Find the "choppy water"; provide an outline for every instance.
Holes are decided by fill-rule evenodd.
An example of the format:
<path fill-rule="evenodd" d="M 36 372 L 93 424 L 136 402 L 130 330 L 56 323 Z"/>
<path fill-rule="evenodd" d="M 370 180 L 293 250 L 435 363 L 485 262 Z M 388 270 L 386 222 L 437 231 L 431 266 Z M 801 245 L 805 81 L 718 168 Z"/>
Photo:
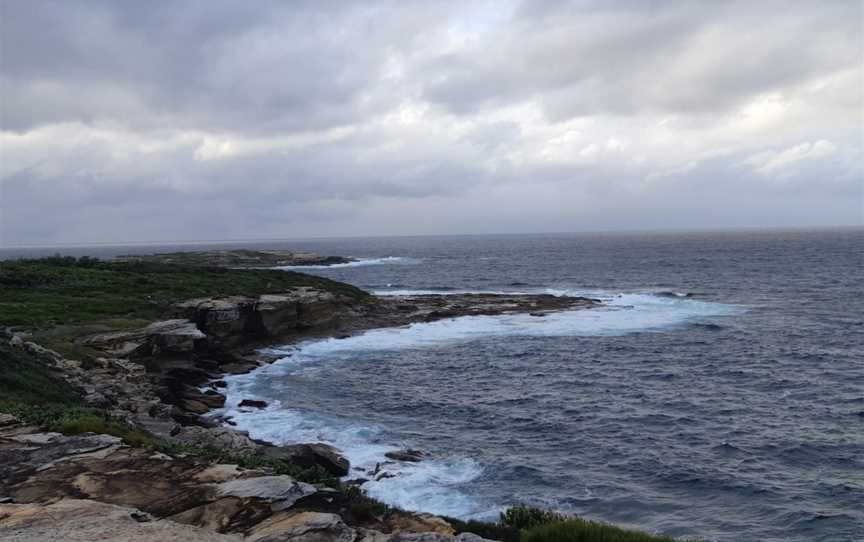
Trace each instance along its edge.
<path fill-rule="evenodd" d="M 400 506 L 458 516 L 492 516 L 504 506 L 521 503 L 541 505 L 678 536 L 696 536 L 719 541 L 850 541 L 864 537 L 864 230 L 826 232 L 647 235 L 626 234 L 339 240 L 264 244 L 363 257 L 364 263 L 309 271 L 384 293 L 414 291 L 513 291 L 585 294 L 606 299 L 609 307 L 547 316 L 469 317 L 369 333 L 348 339 L 318 341 L 283 349 L 285 360 L 230 381 L 229 410 L 254 436 L 282 442 L 324 439 L 343 449 L 357 466 L 374 466 L 388 450 L 409 447 L 428 451 L 432 458 L 415 465 L 384 466 L 398 476 L 365 484 L 371 494 Z M 248 395 L 272 401 L 265 411 L 243 412 L 231 406 Z"/>

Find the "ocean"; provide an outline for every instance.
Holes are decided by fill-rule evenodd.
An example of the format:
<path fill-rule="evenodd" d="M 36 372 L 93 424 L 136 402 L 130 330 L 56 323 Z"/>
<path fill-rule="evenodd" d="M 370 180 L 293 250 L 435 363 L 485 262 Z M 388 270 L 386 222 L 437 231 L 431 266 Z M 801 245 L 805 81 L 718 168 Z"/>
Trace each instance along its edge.
<path fill-rule="evenodd" d="M 634 233 L 372 238 L 223 244 L 206 246 L 292 249 L 359 257 L 355 264 L 305 270 L 380 293 L 518 292 L 589 296 L 606 301 L 605 307 L 536 317 L 528 315 L 467 317 L 271 348 L 284 358 L 252 373 L 229 378 L 227 413 L 251 436 L 281 443 L 321 440 L 340 448 L 358 469 L 352 476 L 372 479 L 362 486 L 373 496 L 404 508 L 466 518 L 495 518 L 502 509 L 515 504 L 542 506 L 658 533 L 716 541 L 861 541 L 864 535 L 864 229 L 814 231 L 665 234 Z M 122 253 L 178 249 L 158 246 L 4 250 L 5 257 L 57 252 L 106 256 Z M 385 452 L 409 448 L 428 454 L 420 463 L 386 463 Z M 270 406 L 258 412 L 235 407 L 242 398 L 265 399 Z"/>

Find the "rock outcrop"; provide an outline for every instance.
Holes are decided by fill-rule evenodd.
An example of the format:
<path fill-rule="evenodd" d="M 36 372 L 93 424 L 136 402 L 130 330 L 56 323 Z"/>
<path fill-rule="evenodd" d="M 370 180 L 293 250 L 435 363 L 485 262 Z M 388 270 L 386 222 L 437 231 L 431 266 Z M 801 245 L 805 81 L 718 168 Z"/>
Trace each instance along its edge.
<path fill-rule="evenodd" d="M 120 357 L 137 357 L 152 356 L 170 352 L 185 353 L 194 351 L 196 347 L 206 336 L 195 323 L 186 319 L 173 319 L 164 321 L 155 322 L 138 330 L 93 335 L 82 341 L 85 345 L 98 348 L 113 356 Z"/>
<path fill-rule="evenodd" d="M 331 292 L 308 287 L 300 287 L 293 291 L 280 294 L 270 294 L 252 297 L 239 296 L 193 299 L 175 305 L 175 314 L 196 324 L 197 328 L 207 335 L 211 347 L 230 348 L 247 342 L 269 338 L 288 338 L 312 329 L 321 331 L 338 327 L 341 321 L 354 316 L 353 306 L 358 302 L 351 298 L 339 296 Z"/>
<path fill-rule="evenodd" d="M 282 446 L 266 446 L 258 449 L 256 455 L 270 459 L 281 459 L 305 468 L 320 468 L 333 475 L 339 477 L 346 476 L 350 470 L 350 463 L 333 447 L 322 443 L 298 444 Z"/>
<path fill-rule="evenodd" d="M 389 541 L 476 542 L 481 538 L 463 535 L 453 536 L 452 527 L 442 519 L 427 514 L 393 513 L 387 521 L 348 522 L 352 515 L 345 495 L 328 488 L 300 482 L 289 476 L 188 457 L 176 457 L 123 445 L 117 437 L 89 434 L 70 436 L 45 432 L 23 424 L 13 416 L 3 416 L 0 437 L 0 539 L 19 542 L 113 540 L 123 542 L 159 540 L 183 542 L 209 541 L 230 542 L 330 542 Z"/>

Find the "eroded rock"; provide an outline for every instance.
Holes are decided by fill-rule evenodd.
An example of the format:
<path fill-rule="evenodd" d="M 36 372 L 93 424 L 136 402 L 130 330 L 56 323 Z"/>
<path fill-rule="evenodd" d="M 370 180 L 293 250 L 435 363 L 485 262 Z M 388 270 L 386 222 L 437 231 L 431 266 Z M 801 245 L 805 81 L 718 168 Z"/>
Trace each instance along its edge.
<path fill-rule="evenodd" d="M 331 513 L 309 512 L 277 514 L 258 525 L 247 534 L 247 541 L 252 542 L 354 542 L 357 535 L 355 530 L 344 523 L 340 516 Z"/>
<path fill-rule="evenodd" d="M 228 480 L 214 486 L 218 495 L 225 497 L 255 498 L 270 503 L 273 510 L 280 510 L 290 507 L 299 499 L 316 493 L 316 488 L 310 484 L 299 482 L 289 476 L 283 475 L 261 476 L 252 478 Z"/>
<path fill-rule="evenodd" d="M 195 323 L 186 319 L 172 319 L 153 323 L 145 327 L 130 331 L 92 335 L 82 342 L 86 345 L 99 348 L 117 357 L 140 356 L 154 355 L 163 352 L 193 352 L 196 346 L 196 342 L 205 339 L 205 334 L 197 327 Z"/>
<path fill-rule="evenodd" d="M 32 504 L 0 504 L 0 538 L 5 542 L 90 542 L 98 540 L 107 540 L 127 542 L 242 542 L 243 538 L 238 535 L 222 535 L 209 530 L 167 521 L 139 521 L 141 512 L 133 508 L 120 506 L 84 499 L 64 499 L 48 505 Z"/>

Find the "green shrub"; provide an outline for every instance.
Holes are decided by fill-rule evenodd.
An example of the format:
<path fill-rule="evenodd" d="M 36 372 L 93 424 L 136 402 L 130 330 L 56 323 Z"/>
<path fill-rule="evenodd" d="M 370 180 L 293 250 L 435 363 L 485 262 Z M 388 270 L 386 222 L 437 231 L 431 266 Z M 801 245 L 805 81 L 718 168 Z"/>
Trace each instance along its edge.
<path fill-rule="evenodd" d="M 534 507 L 522 506 L 516 506 L 508 509 L 500 514 L 499 523 L 513 528 L 519 530 L 525 529 L 544 524 L 568 519 L 568 517 L 559 513 Z"/>
<path fill-rule="evenodd" d="M 575 518 L 543 524 L 522 531 L 521 542 L 675 542 L 674 538 L 649 534 L 637 531 L 623 529 L 612 525 Z"/>
<path fill-rule="evenodd" d="M 263 470 L 280 475 L 288 475 L 302 482 L 323 485 L 337 489 L 341 487 L 341 483 L 339 479 L 320 467 L 302 467 L 281 459 L 274 459 L 233 453 L 229 450 L 205 446 L 198 446 L 162 441 L 158 441 L 155 446 L 156 450 L 169 455 L 194 457 L 220 463 L 235 464 L 243 468 Z"/>
<path fill-rule="evenodd" d="M 368 496 L 359 486 L 353 485 L 342 485 L 341 490 L 346 499 L 351 517 L 356 521 L 362 523 L 383 519 L 397 509 Z"/>
<path fill-rule="evenodd" d="M 16 402 L 2 401 L 0 405 L 0 412 L 13 414 L 25 423 L 38 426 L 50 431 L 73 435 L 91 432 L 119 437 L 128 445 L 138 447 L 156 447 L 159 441 L 149 433 L 120 419 L 111 416 L 103 410 L 64 404 L 46 404 L 38 405 Z"/>

